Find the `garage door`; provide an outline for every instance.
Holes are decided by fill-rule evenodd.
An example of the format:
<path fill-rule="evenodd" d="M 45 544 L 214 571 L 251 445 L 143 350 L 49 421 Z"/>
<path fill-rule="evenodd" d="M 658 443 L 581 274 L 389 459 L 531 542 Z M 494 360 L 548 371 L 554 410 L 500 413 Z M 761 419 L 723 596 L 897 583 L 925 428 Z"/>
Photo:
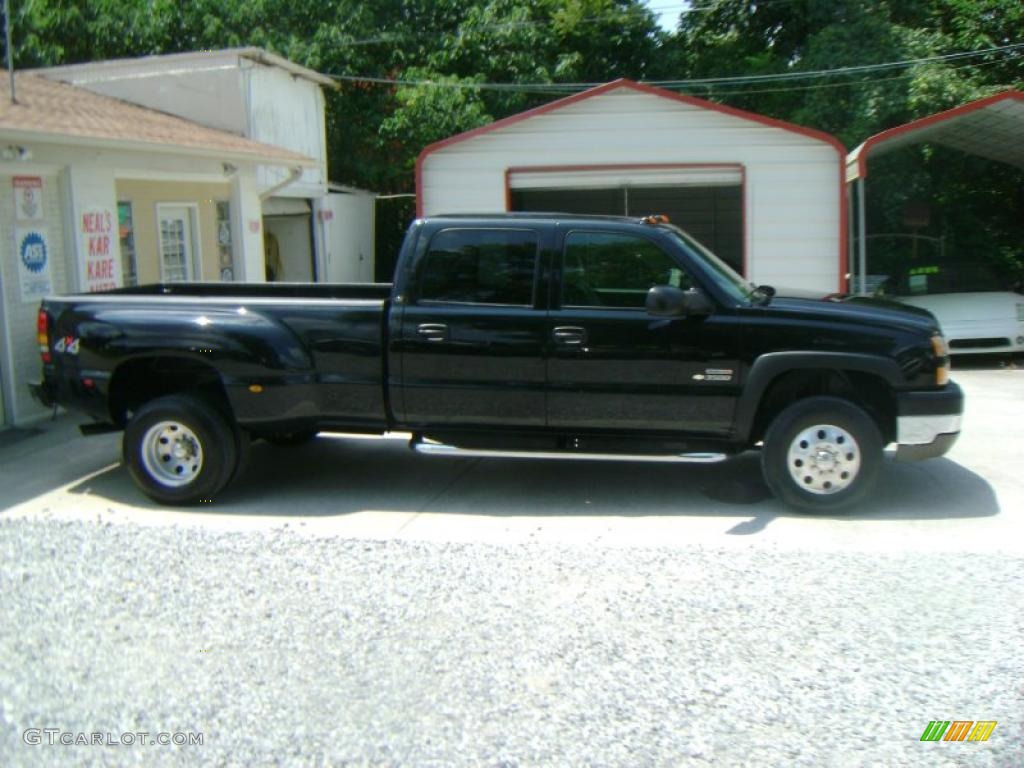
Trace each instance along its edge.
<path fill-rule="evenodd" d="M 743 270 L 743 191 L 742 168 L 725 166 L 705 169 L 599 170 L 573 171 L 541 170 L 515 171 L 509 177 L 511 210 L 525 211 L 638 216 L 657 213 L 664 214 L 707 246 L 738 271 Z"/>

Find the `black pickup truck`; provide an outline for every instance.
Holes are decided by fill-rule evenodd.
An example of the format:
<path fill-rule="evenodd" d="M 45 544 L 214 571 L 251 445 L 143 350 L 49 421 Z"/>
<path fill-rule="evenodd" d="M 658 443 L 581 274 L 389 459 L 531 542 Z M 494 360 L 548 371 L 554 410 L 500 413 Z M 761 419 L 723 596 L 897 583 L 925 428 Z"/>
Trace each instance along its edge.
<path fill-rule="evenodd" d="M 800 294 L 750 284 L 664 217 L 630 218 L 512 214 L 433 217 L 414 221 L 403 244 L 393 284 L 341 285 L 167 284 L 45 299 L 40 309 L 38 331 L 44 378 L 31 389 L 39 400 L 86 411 L 96 422 L 82 430 L 123 429 L 123 460 L 142 491 L 162 503 L 186 504 L 210 499 L 238 474 L 251 439 L 298 443 L 323 430 L 365 433 L 410 431 L 412 448 L 424 454 L 711 463 L 749 449 L 760 449 L 765 480 L 779 498 L 798 509 L 831 510 L 854 503 L 870 490 L 882 468 L 885 445 L 895 442 L 899 459 L 922 459 L 945 454 L 960 433 L 961 389 L 948 380 L 948 352 L 935 319 L 926 312 L 870 299 Z"/>

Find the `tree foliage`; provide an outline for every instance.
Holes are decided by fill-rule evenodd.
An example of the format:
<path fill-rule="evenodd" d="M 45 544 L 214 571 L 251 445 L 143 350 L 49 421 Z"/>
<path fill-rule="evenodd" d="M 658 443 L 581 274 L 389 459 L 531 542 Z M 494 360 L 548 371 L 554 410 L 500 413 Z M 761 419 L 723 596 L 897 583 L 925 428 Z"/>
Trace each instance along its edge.
<path fill-rule="evenodd" d="M 415 156 L 429 143 L 550 100 L 567 84 L 601 82 L 620 77 L 648 80 L 745 77 L 745 82 L 686 86 L 687 92 L 833 133 L 851 147 L 879 130 L 1010 87 L 1024 87 L 1024 52 L 996 52 L 964 59 L 937 57 L 1024 42 L 1024 4 L 1019 0 L 703 0 L 684 9 L 674 33 L 663 32 L 642 0 L 321 0 L 317 3 L 266 0 L 12 0 L 17 67 L 44 66 L 110 58 L 251 45 L 264 47 L 321 72 L 343 77 L 371 76 L 433 85 L 389 84 L 343 79 L 341 91 L 328 94 L 328 154 L 331 179 L 384 192 L 410 192 Z M 871 183 L 873 226 L 899 228 L 903 201 L 914 195 L 934 206 L 935 229 L 974 226 L 973 231 L 1001 231 L 971 245 L 1013 263 L 1024 228 L 1019 171 L 929 148 L 905 151 L 879 165 L 878 182 Z M 874 72 L 840 72 L 782 81 L 748 79 L 757 76 L 794 75 L 900 61 L 917 63 Z M 531 87 L 491 87 L 487 84 L 527 84 Z"/>
<path fill-rule="evenodd" d="M 426 143 L 548 100 L 551 96 L 539 91 L 454 89 L 445 84 L 490 82 L 533 83 L 595 82 L 614 77 L 645 78 L 655 73 L 662 36 L 653 16 L 638 0 L 374 0 L 322 0 L 316 4 L 283 0 L 12 0 L 18 67 L 46 66 L 102 59 L 252 45 L 264 47 L 318 71 L 341 76 L 369 75 L 405 80 L 428 80 L 441 84 L 435 87 L 386 85 L 343 80 L 341 92 L 328 94 L 330 171 L 333 179 L 387 192 L 410 190 L 412 161 Z"/>
<path fill-rule="evenodd" d="M 694 77 L 815 72 L 891 62 L 913 61 L 1024 42 L 1024 5 L 1017 0 L 773 0 L 719 0 L 711 13 L 682 15 L 677 35 L 669 43 L 679 68 Z M 720 88 L 712 94 L 728 103 L 832 132 L 850 147 L 882 129 L 1024 82 L 1020 56 L 994 53 L 984 57 L 926 62 L 879 72 L 838 74 L 813 80 L 796 80 L 783 85 L 741 85 Z"/>

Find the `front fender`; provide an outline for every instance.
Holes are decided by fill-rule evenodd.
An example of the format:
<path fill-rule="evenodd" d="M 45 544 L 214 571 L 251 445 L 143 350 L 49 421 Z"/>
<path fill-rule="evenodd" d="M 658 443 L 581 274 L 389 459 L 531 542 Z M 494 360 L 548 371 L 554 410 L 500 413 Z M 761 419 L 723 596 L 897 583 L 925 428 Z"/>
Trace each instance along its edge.
<path fill-rule="evenodd" d="M 744 382 L 736 413 L 735 430 L 737 440 L 744 442 L 749 440 L 760 403 L 764 394 L 773 381 L 783 374 L 798 370 L 822 369 L 826 370 L 863 372 L 879 376 L 895 389 L 904 382 L 904 375 L 898 363 L 890 358 L 867 354 L 802 351 L 771 352 L 762 355 L 755 360 Z"/>

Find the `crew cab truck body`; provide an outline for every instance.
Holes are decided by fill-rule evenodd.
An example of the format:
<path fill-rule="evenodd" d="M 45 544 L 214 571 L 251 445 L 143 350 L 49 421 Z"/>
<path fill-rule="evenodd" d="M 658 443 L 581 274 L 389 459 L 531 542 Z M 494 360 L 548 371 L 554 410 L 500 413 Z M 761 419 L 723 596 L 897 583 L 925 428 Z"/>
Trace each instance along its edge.
<path fill-rule="evenodd" d="M 426 218 L 412 223 L 401 251 L 393 285 L 323 285 L 169 284 L 46 299 L 40 310 L 39 338 L 44 378 L 31 388 L 39 400 L 86 411 L 97 423 L 91 429 L 124 429 L 124 461 L 142 490 L 160 502 L 185 504 L 209 499 L 237 475 L 251 437 L 294 443 L 324 430 L 371 433 L 410 431 L 413 449 L 431 454 L 708 462 L 761 446 L 764 475 L 772 490 L 788 504 L 805 509 L 834 509 L 858 501 L 878 479 L 885 445 L 896 442 L 898 458 L 921 459 L 944 454 L 959 434 L 963 394 L 948 378 L 948 353 L 934 318 L 926 312 L 872 300 L 788 294 L 749 284 L 680 230 L 659 219 L 514 214 Z"/>

